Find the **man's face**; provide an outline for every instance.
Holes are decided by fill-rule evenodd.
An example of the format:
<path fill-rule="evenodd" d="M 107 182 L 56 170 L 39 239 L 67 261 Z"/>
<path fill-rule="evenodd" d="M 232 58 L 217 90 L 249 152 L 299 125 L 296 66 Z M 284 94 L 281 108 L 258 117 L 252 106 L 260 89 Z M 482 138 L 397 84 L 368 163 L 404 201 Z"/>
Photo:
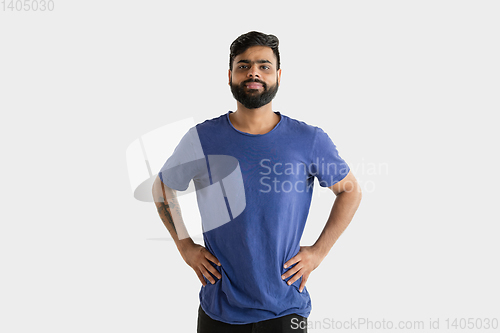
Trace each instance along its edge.
<path fill-rule="evenodd" d="M 276 70 L 277 62 L 275 55 L 270 47 L 262 46 L 252 46 L 233 60 L 233 71 L 229 70 L 229 82 L 233 96 L 238 101 L 244 106 L 249 109 L 259 108 L 269 103 L 275 96 L 278 90 L 281 74 L 281 70 Z"/>

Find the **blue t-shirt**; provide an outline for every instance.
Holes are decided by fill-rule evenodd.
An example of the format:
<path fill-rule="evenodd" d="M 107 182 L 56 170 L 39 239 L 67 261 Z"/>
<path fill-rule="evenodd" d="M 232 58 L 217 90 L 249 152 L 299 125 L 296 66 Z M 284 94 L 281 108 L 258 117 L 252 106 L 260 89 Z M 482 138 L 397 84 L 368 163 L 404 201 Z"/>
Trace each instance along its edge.
<path fill-rule="evenodd" d="M 159 176 L 166 186 L 181 191 L 186 190 L 192 179 L 194 183 L 202 222 L 205 247 L 220 261 L 221 267 L 213 265 L 223 277 L 219 279 L 212 275 L 216 282 L 212 284 L 205 278 L 207 285 L 202 287 L 199 296 L 201 307 L 213 319 L 232 324 L 246 324 L 279 317 L 294 313 L 308 318 L 312 307 L 310 296 L 306 287 L 299 293 L 301 278 L 289 286 L 281 277 L 289 268 L 282 268 L 285 263 L 299 252 L 301 238 L 309 211 L 315 176 L 323 187 L 331 186 L 344 178 L 349 172 L 349 167 L 339 155 L 335 145 L 322 129 L 274 112 L 281 117 L 279 123 L 267 134 L 251 134 L 239 131 L 230 123 L 229 112 L 198 124 L 188 131 L 160 171 Z"/>

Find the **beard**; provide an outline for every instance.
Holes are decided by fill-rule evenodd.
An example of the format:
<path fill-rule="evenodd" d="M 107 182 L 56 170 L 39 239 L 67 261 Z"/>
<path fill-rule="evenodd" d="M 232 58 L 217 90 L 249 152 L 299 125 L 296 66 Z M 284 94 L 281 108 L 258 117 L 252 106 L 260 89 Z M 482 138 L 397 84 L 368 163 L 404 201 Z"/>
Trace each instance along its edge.
<path fill-rule="evenodd" d="M 273 100 L 278 90 L 279 86 L 278 82 L 276 80 L 276 84 L 268 88 L 266 83 L 257 79 L 250 79 L 242 82 L 238 85 L 233 85 L 231 77 L 230 86 L 233 97 L 245 107 L 249 109 L 254 109 L 259 108 L 267 104 Z M 263 92 L 259 93 L 254 89 L 246 90 L 245 84 L 249 83 L 251 82 L 257 82 L 262 84 L 263 88 Z"/>

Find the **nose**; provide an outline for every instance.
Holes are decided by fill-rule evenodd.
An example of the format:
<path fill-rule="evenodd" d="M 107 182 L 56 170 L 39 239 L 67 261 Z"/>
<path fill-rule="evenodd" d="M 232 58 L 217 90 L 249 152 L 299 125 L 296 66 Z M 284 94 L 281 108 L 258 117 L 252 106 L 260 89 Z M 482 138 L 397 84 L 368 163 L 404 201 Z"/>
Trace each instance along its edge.
<path fill-rule="evenodd" d="M 247 76 L 250 78 L 260 78 L 260 74 L 258 70 L 258 66 L 252 66 L 248 71 Z"/>

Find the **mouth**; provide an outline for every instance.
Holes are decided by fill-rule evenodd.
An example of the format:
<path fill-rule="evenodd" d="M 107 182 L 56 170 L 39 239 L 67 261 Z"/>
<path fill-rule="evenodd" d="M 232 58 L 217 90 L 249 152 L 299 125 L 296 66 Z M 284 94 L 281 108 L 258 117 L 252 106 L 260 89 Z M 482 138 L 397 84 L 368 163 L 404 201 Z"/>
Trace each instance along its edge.
<path fill-rule="evenodd" d="M 256 82 L 249 82 L 251 83 L 247 83 L 246 86 L 249 89 L 259 89 L 264 86 L 260 83 Z"/>

